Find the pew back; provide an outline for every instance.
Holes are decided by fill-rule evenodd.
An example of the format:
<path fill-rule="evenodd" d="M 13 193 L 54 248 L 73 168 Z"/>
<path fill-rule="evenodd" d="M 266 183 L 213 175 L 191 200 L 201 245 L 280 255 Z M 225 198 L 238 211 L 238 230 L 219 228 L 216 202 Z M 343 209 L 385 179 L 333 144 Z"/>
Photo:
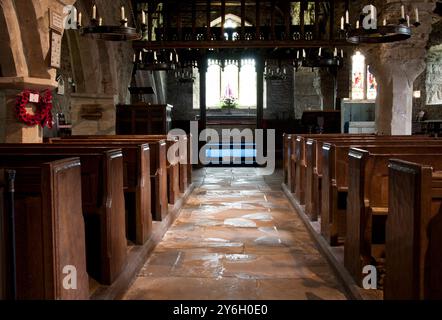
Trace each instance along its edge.
<path fill-rule="evenodd" d="M 388 165 L 391 158 L 414 162 L 418 161 L 432 166 L 438 170 L 442 170 L 442 163 L 440 159 L 442 148 L 438 146 L 434 147 L 420 147 L 409 148 L 403 147 L 402 152 L 398 146 L 390 149 L 378 147 L 365 150 L 351 148 L 349 152 L 349 175 L 346 236 L 345 241 L 344 262 L 346 267 L 355 280 L 360 284 L 363 266 L 373 263 L 374 259 L 381 258 L 384 254 L 383 250 L 374 251 L 373 243 L 379 245 L 385 243 L 385 222 L 388 211 L 388 199 L 389 195 L 388 184 Z"/>
<path fill-rule="evenodd" d="M 441 275 L 442 265 L 441 253 L 442 247 L 441 242 L 442 226 L 441 220 L 442 208 L 442 177 L 441 172 L 435 172 L 431 166 L 424 164 L 413 163 L 400 160 L 389 160 L 389 215 L 386 228 L 386 279 L 384 289 L 384 299 L 405 299 L 409 300 L 426 299 L 442 299 L 442 279 Z"/>
<path fill-rule="evenodd" d="M 6 241 L 5 236 L 4 228 L 4 224 L 3 220 L 6 219 L 6 213 L 5 194 L 7 187 L 4 178 L 5 173 L 4 169 L 0 168 L 0 300 L 3 300 L 7 298 L 7 287 L 6 289 L 7 274 L 5 266 L 6 266 L 6 254 L 5 249 L 6 249 L 4 245 Z"/>
<path fill-rule="evenodd" d="M 86 262 L 85 235 L 81 204 L 81 171 L 79 158 L 71 158 L 49 162 L 30 156 L 21 161 L 4 161 L 9 155 L 3 155 L 0 159 L 0 167 L 16 170 L 14 201 L 15 218 L 16 250 L 17 299 L 89 299 L 89 287 Z M 63 287 L 63 280 L 66 276 L 65 269 L 74 267 L 77 275 L 77 290 L 70 290 Z M 13 155 L 16 160 L 18 155 Z"/>
<path fill-rule="evenodd" d="M 127 247 L 125 221 L 125 208 L 123 188 L 123 157 L 121 149 L 110 150 L 109 148 L 84 146 L 75 148 L 60 147 L 59 149 L 46 145 L 24 144 L 18 147 L 14 147 L 2 144 L 0 148 L 0 163 L 12 166 L 22 163 L 26 163 L 30 159 L 37 161 L 52 161 L 56 159 L 61 159 L 71 156 L 79 156 L 81 160 L 81 185 L 83 214 L 85 219 L 87 248 L 87 264 L 89 274 L 103 284 L 111 284 L 122 271 L 126 263 Z"/>

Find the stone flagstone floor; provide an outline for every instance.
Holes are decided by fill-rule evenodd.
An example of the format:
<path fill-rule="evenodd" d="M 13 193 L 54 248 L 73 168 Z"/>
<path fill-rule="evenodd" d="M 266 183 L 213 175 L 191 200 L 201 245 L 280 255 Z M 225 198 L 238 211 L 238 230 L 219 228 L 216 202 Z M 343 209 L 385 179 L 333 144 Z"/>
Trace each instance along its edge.
<path fill-rule="evenodd" d="M 302 222 L 281 191 L 281 176 L 279 171 L 271 176 L 261 176 L 258 168 L 205 168 L 195 172 L 196 178 L 201 184 L 192 194 L 177 220 L 154 251 L 125 295 L 123 299 L 190 300 L 218 299 L 231 300 L 267 299 L 272 300 L 312 299 L 346 299 L 342 288 L 324 257 L 320 254 Z"/>

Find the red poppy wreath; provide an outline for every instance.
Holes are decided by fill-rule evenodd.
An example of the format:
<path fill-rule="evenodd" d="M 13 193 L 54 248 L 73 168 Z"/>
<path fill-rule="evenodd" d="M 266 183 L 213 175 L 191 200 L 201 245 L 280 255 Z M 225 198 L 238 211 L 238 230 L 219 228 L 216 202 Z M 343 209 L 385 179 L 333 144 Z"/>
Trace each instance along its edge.
<path fill-rule="evenodd" d="M 16 112 L 17 119 L 21 122 L 29 126 L 39 125 L 43 127 L 47 126 L 48 128 L 52 128 L 52 96 L 51 91 L 45 90 L 42 95 L 39 92 L 30 90 L 25 90 L 17 97 L 16 106 L 15 110 Z M 34 114 L 30 114 L 26 111 L 26 107 L 29 103 L 31 94 L 36 94 L 40 96 L 39 101 L 36 105 L 36 109 Z"/>

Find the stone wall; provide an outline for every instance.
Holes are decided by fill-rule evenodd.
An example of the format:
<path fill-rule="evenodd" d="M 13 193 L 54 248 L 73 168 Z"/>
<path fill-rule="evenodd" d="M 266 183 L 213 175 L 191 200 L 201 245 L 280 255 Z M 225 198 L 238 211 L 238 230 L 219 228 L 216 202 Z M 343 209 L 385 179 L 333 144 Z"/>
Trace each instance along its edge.
<path fill-rule="evenodd" d="M 267 86 L 266 91 L 264 115 L 264 119 L 274 120 L 275 119 L 280 120 L 291 119 L 296 116 L 295 107 L 296 103 L 295 96 L 295 88 L 298 73 L 295 73 L 293 68 L 287 68 L 287 78 L 284 80 L 267 80 L 265 84 Z"/>
<path fill-rule="evenodd" d="M 428 43 L 429 50 L 426 60 L 426 70 L 418 77 L 414 83 L 414 91 L 421 91 L 421 98 L 417 98 L 413 99 L 413 119 L 416 119 L 420 111 L 424 111 L 426 115 L 425 119 L 442 119 L 442 85 L 441 81 L 442 59 L 442 23 L 440 21 L 432 25 L 432 31 Z"/>
<path fill-rule="evenodd" d="M 295 73 L 294 86 L 294 96 L 295 116 L 298 120 L 302 117 L 303 111 L 308 110 L 322 110 L 323 104 L 321 89 L 321 81 L 318 69 L 305 68 L 301 68 Z"/>

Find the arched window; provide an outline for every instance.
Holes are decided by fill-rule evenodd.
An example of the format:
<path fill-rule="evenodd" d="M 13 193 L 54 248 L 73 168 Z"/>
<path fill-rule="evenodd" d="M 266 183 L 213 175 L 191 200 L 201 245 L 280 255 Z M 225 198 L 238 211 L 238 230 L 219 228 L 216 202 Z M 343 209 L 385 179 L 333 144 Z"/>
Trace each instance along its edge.
<path fill-rule="evenodd" d="M 351 100 L 375 100 L 377 95 L 377 84 L 376 80 L 374 76 L 370 71 L 368 65 L 366 65 L 365 58 L 358 50 L 352 58 L 352 75 Z"/>
<path fill-rule="evenodd" d="M 209 59 L 209 65 L 206 78 L 206 106 L 213 108 L 219 107 L 222 105 L 224 98 L 233 98 L 239 108 L 256 108 L 257 88 L 257 80 L 254 59 L 242 59 L 241 61 L 229 60 L 226 63 L 223 71 L 218 61 Z"/>
<path fill-rule="evenodd" d="M 209 59 L 206 80 L 206 103 L 207 107 L 215 108 L 221 106 L 226 98 L 233 98 L 239 108 L 256 108 L 257 88 L 257 79 L 255 67 L 256 63 L 254 59 L 231 60 L 227 59 L 222 62 L 215 59 Z M 241 18 L 232 14 L 226 14 L 224 28 L 236 29 L 241 26 Z M 220 27 L 222 19 L 220 17 L 211 22 L 211 27 Z M 246 27 L 251 23 L 245 22 Z M 233 39 L 236 38 L 235 33 L 233 33 Z M 224 69 L 219 65 L 224 64 Z"/>

